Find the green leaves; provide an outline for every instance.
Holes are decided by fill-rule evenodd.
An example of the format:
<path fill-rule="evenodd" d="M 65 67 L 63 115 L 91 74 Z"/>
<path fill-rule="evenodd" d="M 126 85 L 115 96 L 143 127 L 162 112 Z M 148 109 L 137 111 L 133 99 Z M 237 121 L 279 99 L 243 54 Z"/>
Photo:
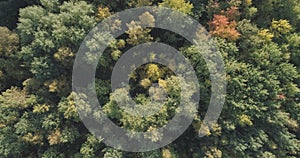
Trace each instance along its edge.
<path fill-rule="evenodd" d="M 96 156 L 96 153 L 98 153 L 98 151 L 101 147 L 101 141 L 103 140 L 100 140 L 92 135 L 89 134 L 87 137 L 86 141 L 83 143 L 81 149 L 80 147 L 80 152 L 84 158 L 91 158 Z"/>
<path fill-rule="evenodd" d="M 19 47 L 18 45 L 19 43 L 19 39 L 18 35 L 12 32 L 5 27 L 0 27 L 0 56 L 3 57 L 7 57 L 15 54 Z"/>
<path fill-rule="evenodd" d="M 122 158 L 122 152 L 116 150 L 111 148 L 107 148 L 102 151 L 106 153 L 104 155 L 103 158 Z"/>
<path fill-rule="evenodd" d="M 80 42 L 91 28 L 95 25 L 95 18 L 91 16 L 94 12 L 92 6 L 83 1 L 75 2 L 66 2 L 59 6 L 57 1 L 43 1 L 42 4 L 46 7 L 36 6 L 31 6 L 20 11 L 20 22 L 18 25 L 18 29 L 20 33 L 22 49 L 21 52 L 23 59 L 26 59 L 27 66 L 31 68 L 31 71 L 36 78 L 43 81 L 56 77 L 56 74 L 60 73 L 62 69 L 70 68 L 72 65 L 66 63 L 71 62 L 74 55 L 70 52 L 75 52 Z M 55 60 L 63 62 L 62 66 L 58 66 Z"/>
<path fill-rule="evenodd" d="M 77 122 L 78 121 L 80 120 L 79 116 L 76 109 L 75 102 L 75 98 L 73 97 L 76 97 L 74 93 L 71 93 L 67 98 L 63 98 L 58 105 L 58 111 L 62 113 L 63 113 L 64 118 L 66 119 L 70 119 Z"/>
<path fill-rule="evenodd" d="M 299 31 L 299 8 L 298 0 L 271 0 L 267 1 L 247 0 L 218 1 L 212 0 L 168 0 L 158 1 L 154 0 L 80 1 L 41 0 L 38 5 L 33 5 L 20 9 L 17 30 L 11 31 L 4 27 L 0 28 L 0 157 L 64 157 L 85 158 L 104 157 L 110 158 L 133 157 L 138 158 L 151 157 L 155 158 L 206 157 L 299 157 L 300 149 L 299 124 L 300 120 L 299 89 L 300 38 Z M 197 134 L 211 96 L 211 81 L 208 69 L 214 65 L 207 65 L 201 54 L 209 54 L 212 52 L 205 47 L 200 52 L 177 34 L 154 28 L 142 28 L 146 23 L 153 27 L 157 21 L 151 12 L 141 13 L 138 18 L 126 24 L 117 18 L 109 29 L 115 31 L 121 27 L 126 27 L 130 30 L 111 42 L 100 59 L 95 76 L 95 87 L 98 100 L 106 115 L 121 128 L 136 131 L 152 131 L 166 125 L 178 111 L 191 109 L 178 107 L 179 100 L 191 104 L 187 100 L 193 96 L 195 85 L 185 82 L 187 89 L 180 88 L 181 77 L 175 75 L 168 67 L 173 67 L 175 61 L 170 60 L 167 66 L 151 63 L 137 68 L 130 76 L 130 94 L 137 106 L 131 109 L 158 112 L 148 117 L 137 117 L 132 115 L 118 105 L 118 101 L 132 107 L 125 89 L 121 89 L 111 92 L 110 77 L 114 65 L 123 54 L 132 47 L 150 41 L 162 42 L 171 44 L 185 56 L 194 68 L 199 82 L 201 94 L 199 111 L 195 114 L 193 124 L 175 141 L 162 149 L 141 153 L 130 153 L 116 150 L 108 147 L 99 139 L 89 133 L 81 121 L 78 112 L 78 107 L 84 116 L 93 116 L 101 120 L 102 114 L 92 108 L 84 95 L 71 92 L 71 77 L 74 59 L 78 48 L 85 36 L 96 24 L 114 13 L 129 7 L 155 5 L 171 8 L 196 17 L 206 28 L 211 27 L 212 40 L 216 43 L 225 63 L 228 83 L 226 101 L 221 115 L 217 123 L 213 125 L 212 130 L 203 131 L 209 135 L 198 139 Z M 98 43 L 103 41 L 105 35 L 97 33 L 94 39 L 86 43 L 91 52 L 86 52 L 86 59 L 90 64 L 98 59 L 96 55 Z M 146 136 L 149 140 L 156 142 L 165 136 L 155 133 Z M 161 100 L 165 103 L 156 103 L 150 104 L 150 100 Z M 180 28 L 187 29 L 174 21 L 171 23 Z M 21 4 L 37 3 L 32 1 L 26 1 Z M 183 89 L 187 94 L 179 96 Z M 76 101 L 80 102 L 78 106 L 74 106 Z M 150 87 L 155 83 L 159 87 Z M 154 54 L 150 58 L 158 58 Z M 7 16 L 1 13 L 1 17 Z"/>

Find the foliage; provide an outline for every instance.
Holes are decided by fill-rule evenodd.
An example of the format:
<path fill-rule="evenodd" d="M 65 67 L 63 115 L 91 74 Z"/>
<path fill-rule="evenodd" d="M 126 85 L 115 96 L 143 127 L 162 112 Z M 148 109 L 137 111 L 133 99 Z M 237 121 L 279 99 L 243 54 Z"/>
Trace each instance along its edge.
<path fill-rule="evenodd" d="M 292 30 L 292 28 L 288 21 L 286 20 L 278 20 L 280 21 L 273 20 L 271 26 L 271 30 L 274 32 L 275 36 L 279 37 L 279 36 L 287 34 Z"/>
<path fill-rule="evenodd" d="M 5 27 L 0 27 L 0 32 L 1 36 L 0 41 L 1 44 L 0 49 L 0 55 L 5 57 L 9 56 L 13 53 L 15 53 L 18 49 L 18 44 L 19 40 L 18 35 L 10 31 Z"/>
<path fill-rule="evenodd" d="M 253 0 L 252 3 L 255 8 L 257 8 L 257 14 L 255 15 L 254 22 L 261 27 L 268 27 L 273 20 L 274 19 L 276 20 L 285 19 L 289 21 L 295 26 L 299 27 L 299 0 L 269 0 L 263 1 L 257 0 Z"/>
<path fill-rule="evenodd" d="M 19 3 L 9 1 L 0 3 L 0 8 L 1 25 L 7 27 L 0 27 L 0 157 L 58 157 L 91 158 L 95 157 L 116 158 L 126 157 L 143 158 L 170 158 L 189 157 L 194 158 L 205 157 L 209 158 L 230 157 L 284 157 L 293 158 L 300 157 L 300 105 L 299 101 L 300 69 L 300 22 L 299 0 L 198 0 L 122 0 L 114 1 L 104 0 L 100 1 L 92 0 L 83 1 L 79 0 L 43 0 L 37 1 L 27 0 Z M 189 100 L 194 94 L 195 85 L 184 83 L 188 89 L 181 89 L 179 83 L 183 77 L 177 76 L 169 68 L 174 66 L 174 60 L 165 66 L 155 63 L 149 63 L 136 68 L 129 78 L 130 94 L 136 103 L 135 112 L 156 112 L 152 115 L 142 118 L 132 115 L 118 105 L 117 102 L 130 104 L 125 88 L 111 91 L 110 78 L 113 66 L 123 54 L 132 47 L 147 42 L 155 41 L 169 44 L 176 48 L 189 60 L 197 75 L 201 92 L 198 112 L 189 128 L 175 141 L 163 148 L 142 153 L 133 153 L 116 150 L 103 144 L 101 137 L 97 138 L 90 133 L 81 121 L 76 108 L 83 111 L 82 115 L 100 117 L 88 104 L 85 95 L 71 92 L 73 63 L 79 46 L 87 34 L 96 24 L 114 13 L 129 8 L 150 5 L 169 7 L 194 17 L 206 28 L 222 55 L 226 67 L 227 94 L 225 103 L 220 117 L 210 131 L 207 127 L 206 136 L 199 138 L 198 132 L 209 104 L 211 83 L 208 67 L 197 48 L 175 33 L 153 28 L 142 28 L 146 23 L 152 26 L 157 22 L 154 15 L 149 12 L 141 13 L 138 18 L 125 24 L 118 18 L 110 29 L 114 30 L 121 26 L 127 27 L 128 31 L 111 43 L 99 60 L 95 77 L 95 87 L 98 100 L 105 113 L 117 125 L 123 128 L 139 132 L 157 129 L 167 124 L 180 109 L 178 106 L 180 99 Z M 163 139 L 164 135 L 154 134 L 146 137 L 153 142 Z M 181 99 L 180 92 L 183 90 L 188 91 Z M 80 105 L 76 107 L 74 101 L 79 101 Z M 100 42 L 104 36 L 98 36 Z M 165 102 L 155 102 L 151 104 L 152 100 Z M 91 61 L 96 58 L 90 55 Z M 157 58 L 151 54 L 151 58 Z"/>
<path fill-rule="evenodd" d="M 184 0 L 163 0 L 163 2 L 158 4 L 160 5 L 160 6 L 172 8 L 172 9 L 182 12 L 186 14 L 191 14 L 191 10 L 193 9 L 193 4 L 189 3 L 191 2 L 187 2 Z"/>
<path fill-rule="evenodd" d="M 262 38 L 263 40 L 267 42 L 271 42 L 273 37 L 274 37 L 274 34 L 273 33 L 269 33 L 271 32 L 267 29 L 263 29 L 258 32 L 258 36 Z"/>
<path fill-rule="evenodd" d="M 20 86 L 23 79 L 24 80 L 27 76 L 28 78 L 28 75 L 23 73 L 24 68 L 21 66 L 22 62 L 19 58 L 18 59 L 17 53 L 19 49 L 19 35 L 9 30 L 8 28 L 4 27 L 0 27 L 0 91 L 2 91 L 13 86 Z M 14 71 L 17 70 L 19 71 Z"/>
<path fill-rule="evenodd" d="M 238 39 L 240 35 L 236 29 L 236 25 L 237 25 L 235 21 L 229 21 L 229 18 L 224 15 L 214 15 L 214 16 L 213 20 L 209 23 L 211 32 L 210 33 L 215 36 L 217 36 L 231 40 L 235 41 L 236 40 Z"/>
<path fill-rule="evenodd" d="M 98 12 L 96 16 L 97 16 L 97 21 L 100 21 L 110 16 L 111 14 L 108 7 L 98 7 Z"/>

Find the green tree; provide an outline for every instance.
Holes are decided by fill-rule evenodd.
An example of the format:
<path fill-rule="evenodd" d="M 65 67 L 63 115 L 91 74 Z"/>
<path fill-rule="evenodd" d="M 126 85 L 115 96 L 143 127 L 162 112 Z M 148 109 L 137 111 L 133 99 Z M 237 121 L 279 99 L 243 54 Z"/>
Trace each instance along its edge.
<path fill-rule="evenodd" d="M 19 36 L 5 27 L 0 27 L 0 91 L 2 91 L 13 86 L 21 86 L 22 80 L 26 79 L 27 76 L 28 78 L 28 74 L 26 74 L 26 69 L 20 65 L 22 65 L 22 60 L 19 60 L 17 53 L 19 50 Z"/>

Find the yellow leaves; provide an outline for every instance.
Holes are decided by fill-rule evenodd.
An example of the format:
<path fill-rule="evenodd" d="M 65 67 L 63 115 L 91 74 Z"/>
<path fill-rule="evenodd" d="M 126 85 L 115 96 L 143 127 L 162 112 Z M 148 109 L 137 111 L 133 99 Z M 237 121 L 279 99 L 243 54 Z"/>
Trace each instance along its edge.
<path fill-rule="evenodd" d="M 134 45 L 139 45 L 137 44 L 148 42 L 154 39 L 153 38 L 150 34 L 151 29 L 147 28 L 144 28 L 141 26 L 147 24 L 147 26 L 154 26 L 155 22 L 155 18 L 148 12 L 146 12 L 139 16 L 139 21 L 131 21 L 131 22 L 126 24 L 126 25 L 128 28 L 129 29 L 125 32 L 129 35 L 129 38 L 126 39 L 127 43 Z"/>
<path fill-rule="evenodd" d="M 48 86 L 49 90 L 49 92 L 56 92 L 58 87 L 58 82 L 56 79 L 51 82 L 50 83 L 46 82 L 45 85 Z"/>
<path fill-rule="evenodd" d="M 73 118 L 78 118 L 79 116 L 77 112 L 76 106 L 75 103 L 75 99 L 76 95 L 75 93 L 71 93 L 67 98 L 59 103 L 58 108 L 59 106 L 59 111 L 63 113 L 64 117 L 64 118 L 68 119 Z"/>
<path fill-rule="evenodd" d="M 65 58 L 69 57 L 73 57 L 74 55 L 75 54 L 71 52 L 70 48 L 66 47 L 61 47 L 63 48 L 59 48 L 58 51 L 59 52 L 54 53 L 54 58 L 59 61 L 63 61 Z"/>
<path fill-rule="evenodd" d="M 165 158 L 172 158 L 172 154 L 170 150 L 171 149 L 165 148 L 163 148 L 162 151 L 162 157 Z"/>
<path fill-rule="evenodd" d="M 245 125 L 249 126 L 252 126 L 253 124 L 249 116 L 248 116 L 244 114 L 243 114 L 239 116 L 238 119 L 238 123 L 242 126 L 247 126 Z"/>
<path fill-rule="evenodd" d="M 76 55 L 71 51 L 71 49 L 67 47 L 62 47 L 61 49 L 60 47 L 56 53 L 55 52 L 53 56 L 55 60 L 60 62 L 65 66 L 70 66 L 70 62 L 74 59 L 72 58 Z"/>
<path fill-rule="evenodd" d="M 62 76 L 57 79 L 55 79 L 51 81 L 46 81 L 44 84 L 44 86 L 48 87 L 50 93 L 51 92 L 56 92 L 59 94 L 57 95 L 63 96 L 67 94 L 68 92 L 69 94 L 70 89 L 70 85 L 68 84 L 70 84 L 67 79 L 66 77 Z"/>
<path fill-rule="evenodd" d="M 244 0 L 245 5 L 247 6 L 251 6 L 252 4 L 252 0 Z"/>
<path fill-rule="evenodd" d="M 52 145 L 59 144 L 61 141 L 60 142 L 61 138 L 61 134 L 60 129 L 55 129 L 57 130 L 53 131 L 52 132 L 48 137 L 49 144 Z"/>
<path fill-rule="evenodd" d="M 148 132 L 150 132 L 143 135 L 145 135 L 145 138 L 147 138 L 154 142 L 155 142 L 159 141 L 162 137 L 162 133 L 160 133 L 157 129 L 157 128 L 150 126 L 147 131 Z"/>
<path fill-rule="evenodd" d="M 151 86 L 151 81 L 147 78 L 144 79 L 140 81 L 140 85 L 144 87 L 142 88 L 146 88 L 145 89 Z"/>
<path fill-rule="evenodd" d="M 155 25 L 155 19 L 153 15 L 151 15 L 148 11 L 139 16 L 139 19 L 141 23 L 141 25 L 146 25 L 152 27 L 156 26 Z"/>
<path fill-rule="evenodd" d="M 215 147 L 210 147 L 210 148 L 207 152 L 206 150 L 205 157 L 206 158 L 222 158 L 222 151 Z"/>
<path fill-rule="evenodd" d="M 132 21 L 131 22 L 131 23 L 125 25 L 129 28 L 128 29 L 126 32 L 129 36 L 130 37 L 126 39 L 127 43 L 134 45 L 137 45 L 141 43 L 145 43 L 145 42 L 153 40 L 153 36 L 152 38 L 150 34 L 151 29 L 146 29 L 142 28 L 140 24 L 138 22 Z"/>
<path fill-rule="evenodd" d="M 98 11 L 96 17 L 96 19 L 98 22 L 101 21 L 106 18 L 110 16 L 111 14 L 111 12 L 110 12 L 108 7 L 98 7 Z"/>
<path fill-rule="evenodd" d="M 68 102 L 70 106 L 67 107 L 64 113 L 64 117 L 67 119 L 71 117 L 72 116 L 77 115 L 77 110 L 76 109 L 75 102 L 74 101 L 70 101 Z"/>
<path fill-rule="evenodd" d="M 167 87 L 167 82 L 165 80 L 161 79 L 159 79 L 158 82 L 159 86 L 164 88 L 166 91 Z"/>
<path fill-rule="evenodd" d="M 163 2 L 158 4 L 160 5 L 159 6 L 172 8 L 172 9 L 182 12 L 186 14 L 192 14 L 193 4 L 192 4 L 189 2 L 185 2 L 185 0 L 163 0 Z"/>
<path fill-rule="evenodd" d="M 49 111 L 50 106 L 48 105 L 44 105 L 46 104 L 42 105 L 37 105 L 33 107 L 33 113 L 44 113 L 48 111 Z"/>
<path fill-rule="evenodd" d="M 221 131 L 222 129 L 220 125 L 216 123 L 212 125 L 211 129 L 214 135 L 216 135 L 220 136 L 221 135 Z"/>
<path fill-rule="evenodd" d="M 5 124 L 1 124 L 0 122 L 0 129 L 6 127 L 6 125 Z"/>
<path fill-rule="evenodd" d="M 122 30 L 121 25 L 122 25 L 122 21 L 119 19 L 115 19 L 111 24 L 110 29 L 113 33 L 114 32 L 118 30 Z"/>
<path fill-rule="evenodd" d="M 297 121 L 291 118 L 289 118 L 286 122 L 287 126 L 295 130 L 297 130 L 299 127 L 299 125 Z"/>
<path fill-rule="evenodd" d="M 198 133 L 204 136 L 210 136 L 212 134 L 207 124 L 204 124 L 200 126 L 203 128 L 198 127 L 196 127 L 200 129 L 196 132 L 200 132 Z"/>
<path fill-rule="evenodd" d="M 274 37 L 274 34 L 273 33 L 269 33 L 271 32 L 267 29 L 261 29 L 263 30 L 259 30 L 258 35 L 260 37 L 265 41 L 267 42 L 271 42 L 273 37 Z"/>
<path fill-rule="evenodd" d="M 149 64 L 147 68 L 147 73 L 146 71 L 147 77 L 148 78 L 153 81 L 158 80 L 161 76 L 162 73 L 161 72 L 159 67 L 157 66 L 159 65 L 153 64 Z"/>
<path fill-rule="evenodd" d="M 122 53 L 120 50 L 114 50 L 113 52 L 112 50 L 111 56 L 113 60 L 118 60 Z"/>
<path fill-rule="evenodd" d="M 274 33 L 276 37 L 281 37 L 279 36 L 284 35 L 290 33 L 292 30 L 292 26 L 290 25 L 288 20 L 282 20 L 282 19 L 278 21 L 277 20 L 273 20 L 271 26 L 271 28 L 270 28 L 273 33 L 274 31 Z"/>
<path fill-rule="evenodd" d="M 124 48 L 126 44 L 126 42 L 122 39 L 120 39 L 116 44 L 117 47 L 120 48 Z"/>
<path fill-rule="evenodd" d="M 0 95 L 0 104 L 2 107 L 9 108 L 15 108 L 24 109 L 35 104 L 36 102 L 36 98 L 32 95 L 33 96 L 28 96 L 24 90 L 21 90 L 15 87 L 11 87 L 13 88 L 7 90 Z"/>
<path fill-rule="evenodd" d="M 42 144 L 43 137 L 41 133 L 28 133 L 22 137 L 23 140 L 30 143 L 35 144 Z"/>
<path fill-rule="evenodd" d="M 192 124 L 193 127 L 195 132 L 198 133 L 198 131 L 201 135 L 208 136 L 213 135 L 220 136 L 221 134 L 221 126 L 219 124 L 215 123 L 211 125 L 211 127 L 210 129 L 208 124 L 204 124 L 199 120 L 194 120 L 194 122 Z"/>
<path fill-rule="evenodd" d="M 115 41 L 111 42 L 110 46 L 111 50 L 111 56 L 113 60 L 118 60 L 121 55 L 122 55 L 122 51 L 121 51 L 118 49 L 124 48 L 126 44 L 125 40 L 121 39 L 119 40 L 113 40 Z"/>
<path fill-rule="evenodd" d="M 178 96 L 180 94 L 181 88 L 180 86 L 182 82 L 181 83 L 182 79 L 183 78 L 181 78 L 177 76 L 172 76 L 170 77 L 165 80 L 159 79 L 158 81 L 158 85 L 163 88 L 163 89 L 168 95 L 173 96 Z M 190 94 L 186 94 L 187 97 Z M 191 90 L 192 92 L 192 89 Z"/>
<path fill-rule="evenodd" d="M 230 6 L 238 7 L 242 4 L 242 0 L 229 0 L 228 3 Z"/>

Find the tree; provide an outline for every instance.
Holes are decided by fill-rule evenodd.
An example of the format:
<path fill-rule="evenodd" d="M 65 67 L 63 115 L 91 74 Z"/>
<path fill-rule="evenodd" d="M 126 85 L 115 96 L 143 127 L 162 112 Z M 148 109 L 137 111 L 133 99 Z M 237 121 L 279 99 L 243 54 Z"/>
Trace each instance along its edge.
<path fill-rule="evenodd" d="M 212 35 L 217 36 L 231 40 L 233 40 L 233 41 L 237 40 L 240 34 L 238 32 L 235 28 L 237 24 L 236 23 L 235 21 L 230 21 L 228 20 L 230 19 L 223 15 L 214 15 L 214 20 L 209 23 L 211 32 Z"/>
<path fill-rule="evenodd" d="M 21 66 L 22 62 L 22 61 L 18 60 L 17 52 L 19 51 L 19 36 L 5 27 L 0 27 L 0 57 L 0 91 L 2 91 L 13 86 L 21 86 L 22 80 L 27 79 L 25 78 L 29 76 L 25 73 L 24 75 L 25 69 Z"/>
<path fill-rule="evenodd" d="M 2 49 L 5 53 L 0 52 L 2 58 L 4 54 L 5 63 L 13 59 L 17 61 L 16 66 L 24 66 L 27 80 L 20 78 L 23 82 L 19 89 L 14 89 L 8 90 L 1 95 L 1 106 L 0 108 L 3 113 L 4 120 L 11 119 L 9 125 L 1 126 L 1 137 L 6 139 L 1 139 L 1 156 L 6 157 L 28 156 L 35 157 L 68 157 L 76 155 L 80 155 L 79 150 L 87 138 L 87 131 L 79 121 L 74 105 L 72 106 L 72 96 L 68 97 L 70 94 L 70 77 L 74 55 L 81 41 L 87 33 L 95 24 L 95 19 L 93 6 L 83 1 L 61 3 L 55 0 L 50 1 L 41 1 L 41 6 L 30 6 L 20 10 L 20 15 L 18 27 L 18 31 L 20 38 L 20 45 L 16 35 L 6 30 L 2 31 L 9 40 L 1 41 L 7 43 L 7 47 Z M 16 43 L 21 46 L 21 50 L 12 46 Z M 15 58 L 7 60 L 11 55 Z M 20 68 L 16 68 L 11 72 L 15 72 Z M 14 142 L 12 146 L 8 147 L 6 146 Z M 3 106 L 8 103 L 11 106 Z M 64 149 L 59 147 L 64 145 Z M 14 101 L 16 96 L 18 100 Z"/>

